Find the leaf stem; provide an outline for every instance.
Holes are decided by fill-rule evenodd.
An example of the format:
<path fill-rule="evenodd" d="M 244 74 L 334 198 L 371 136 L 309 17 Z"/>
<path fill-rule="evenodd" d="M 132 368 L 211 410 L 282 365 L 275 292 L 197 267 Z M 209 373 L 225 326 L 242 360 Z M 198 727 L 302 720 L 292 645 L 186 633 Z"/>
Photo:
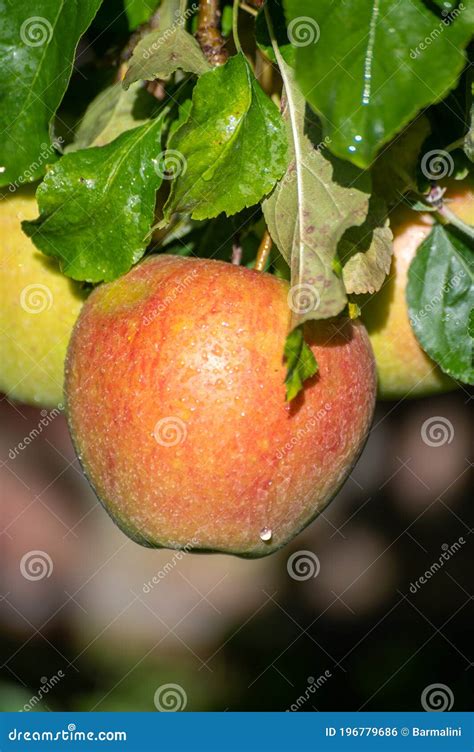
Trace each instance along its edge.
<path fill-rule="evenodd" d="M 242 52 L 242 49 L 239 37 L 238 28 L 238 19 L 240 0 L 233 0 L 232 30 L 234 42 L 237 52 L 240 53 Z"/>
<path fill-rule="evenodd" d="M 225 47 L 225 41 L 221 34 L 220 25 L 220 5 L 219 0 L 200 0 L 199 5 L 198 25 L 196 37 L 204 54 L 213 67 L 225 64 L 228 58 L 228 53 Z"/>
<path fill-rule="evenodd" d="M 447 146 L 445 149 L 446 152 L 450 152 L 462 147 L 464 143 L 465 139 L 465 136 L 463 136 L 458 139 Z"/>
<path fill-rule="evenodd" d="M 443 205 L 433 214 L 442 225 L 446 225 L 450 224 L 455 227 L 461 232 L 472 240 L 474 240 L 474 228 L 466 223 L 450 210 L 446 205 Z"/>
<path fill-rule="evenodd" d="M 261 272 L 265 270 L 269 257 L 273 245 L 273 241 L 267 228 L 263 235 L 260 245 L 258 249 L 257 256 L 255 264 L 255 270 Z"/>

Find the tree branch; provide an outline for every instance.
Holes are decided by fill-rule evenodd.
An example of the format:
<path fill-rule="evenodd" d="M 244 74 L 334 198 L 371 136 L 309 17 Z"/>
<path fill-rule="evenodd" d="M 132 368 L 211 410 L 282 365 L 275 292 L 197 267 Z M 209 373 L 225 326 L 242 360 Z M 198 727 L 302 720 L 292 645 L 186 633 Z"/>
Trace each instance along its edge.
<path fill-rule="evenodd" d="M 225 47 L 225 41 L 221 34 L 220 25 L 220 15 L 219 0 L 200 0 L 199 7 L 198 26 L 196 37 L 204 54 L 210 63 L 214 66 L 224 65 L 228 58 L 228 53 Z"/>

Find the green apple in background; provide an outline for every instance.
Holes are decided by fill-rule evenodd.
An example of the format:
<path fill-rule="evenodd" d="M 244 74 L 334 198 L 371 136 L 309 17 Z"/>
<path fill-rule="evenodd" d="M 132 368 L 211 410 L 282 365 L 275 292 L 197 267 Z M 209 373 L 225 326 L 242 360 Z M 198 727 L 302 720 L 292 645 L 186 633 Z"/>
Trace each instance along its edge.
<path fill-rule="evenodd" d="M 41 407 L 51 407 L 63 402 L 63 376 L 65 355 L 72 328 L 76 320 L 85 297 L 80 285 L 62 275 L 56 262 L 39 252 L 21 229 L 21 221 L 35 218 L 38 213 L 34 187 L 30 186 L 11 192 L 4 188 L 0 203 L 0 295 L 2 302 L 0 317 L 0 349 L 2 364 L 0 376 L 0 389 L 13 399 Z"/>
<path fill-rule="evenodd" d="M 417 397 L 450 390 L 456 388 L 456 383 L 446 375 L 439 368 L 422 349 L 410 325 L 406 297 L 406 290 L 408 269 L 421 243 L 431 232 L 432 220 L 430 215 L 414 211 L 406 206 L 399 206 L 391 214 L 391 227 L 394 236 L 392 265 L 389 275 L 380 291 L 374 295 L 363 299 L 361 303 L 362 317 L 369 334 L 375 356 L 378 376 L 378 396 L 383 399 L 397 399 L 405 397 Z M 451 211 L 468 224 L 474 224 L 474 203 L 473 180 L 459 182 L 451 180 L 447 187 L 445 199 Z"/>

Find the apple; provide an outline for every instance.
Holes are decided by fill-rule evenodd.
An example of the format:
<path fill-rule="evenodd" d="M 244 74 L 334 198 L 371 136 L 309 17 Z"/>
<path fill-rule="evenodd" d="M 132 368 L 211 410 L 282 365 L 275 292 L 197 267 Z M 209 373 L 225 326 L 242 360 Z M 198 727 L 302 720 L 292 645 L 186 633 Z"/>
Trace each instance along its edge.
<path fill-rule="evenodd" d="M 71 337 L 66 366 L 66 406 L 70 430 L 82 465 L 100 500 L 121 529 L 137 542 L 147 546 L 226 552 L 248 557 L 264 556 L 283 546 L 322 511 L 347 478 L 365 442 L 373 414 L 376 386 L 374 358 L 364 325 L 343 318 L 306 324 L 305 337 L 318 361 L 319 371 L 291 403 L 285 401 L 283 349 L 289 325 L 288 284 L 276 277 L 220 261 L 155 254 L 120 279 L 96 288 L 85 303 Z"/>
<path fill-rule="evenodd" d="M 52 407 L 61 404 L 63 397 L 63 381 L 64 363 L 68 341 L 85 296 L 80 286 L 62 275 L 56 262 L 40 253 L 21 229 L 21 221 L 35 218 L 38 213 L 33 187 L 19 189 L 0 198 L 0 296 L 2 300 L 0 315 L 0 350 L 2 357 L 0 388 L 10 398 L 41 407 Z"/>
<path fill-rule="evenodd" d="M 421 243 L 431 232 L 433 221 L 430 214 L 417 212 L 401 204 L 391 214 L 391 228 L 394 236 L 393 257 L 390 273 L 381 290 L 374 295 L 363 299 L 361 305 L 362 319 L 368 331 L 376 359 L 378 379 L 378 396 L 382 399 L 399 399 L 405 397 L 417 397 L 456 389 L 456 382 L 443 373 L 423 350 L 410 325 L 406 295 L 408 269 Z M 445 204 L 463 221 L 474 225 L 474 195 L 471 181 L 460 183 L 453 181 L 448 184 Z"/>

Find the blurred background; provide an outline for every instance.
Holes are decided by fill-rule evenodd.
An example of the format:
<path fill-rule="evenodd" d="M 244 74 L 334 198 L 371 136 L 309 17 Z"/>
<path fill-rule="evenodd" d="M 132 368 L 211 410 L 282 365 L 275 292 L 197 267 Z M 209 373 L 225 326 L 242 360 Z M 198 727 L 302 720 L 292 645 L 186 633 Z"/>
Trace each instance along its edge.
<path fill-rule="evenodd" d="M 469 554 L 472 519 L 472 486 L 470 482 L 470 392 L 463 388 L 454 393 L 418 401 L 379 404 L 369 441 L 350 479 L 326 511 L 285 549 L 267 559 L 251 561 L 220 555 L 180 554 L 144 549 L 127 539 L 113 524 L 92 493 L 75 458 L 63 415 L 1 401 L 1 427 L 0 618 L 1 710 L 150 711 L 158 709 L 255 711 L 388 710 L 421 710 L 430 701 L 460 711 L 472 708 L 472 559 Z"/>

